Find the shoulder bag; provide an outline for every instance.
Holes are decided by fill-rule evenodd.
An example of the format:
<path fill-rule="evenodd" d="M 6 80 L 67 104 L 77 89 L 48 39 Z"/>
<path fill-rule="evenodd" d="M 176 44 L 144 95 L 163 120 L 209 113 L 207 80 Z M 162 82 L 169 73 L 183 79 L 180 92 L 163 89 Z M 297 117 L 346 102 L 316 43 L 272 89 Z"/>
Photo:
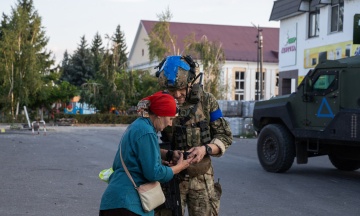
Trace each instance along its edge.
<path fill-rule="evenodd" d="M 125 171 L 129 178 L 132 182 L 139 195 L 141 201 L 142 207 L 145 212 L 147 212 L 151 211 L 165 202 L 165 197 L 163 191 L 159 182 L 158 181 L 146 183 L 139 186 L 136 185 L 125 164 L 122 158 L 121 149 L 121 145 L 122 141 L 121 140 L 120 147 L 120 159 Z"/>

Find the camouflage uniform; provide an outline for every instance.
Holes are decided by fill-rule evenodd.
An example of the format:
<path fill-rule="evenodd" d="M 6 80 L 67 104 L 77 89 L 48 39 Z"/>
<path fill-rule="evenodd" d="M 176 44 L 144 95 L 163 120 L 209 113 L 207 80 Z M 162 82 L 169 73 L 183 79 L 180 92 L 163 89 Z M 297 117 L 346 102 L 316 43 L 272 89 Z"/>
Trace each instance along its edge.
<path fill-rule="evenodd" d="M 223 155 L 232 142 L 232 136 L 229 124 L 222 116 L 218 103 L 215 97 L 210 93 L 204 92 L 200 87 L 199 94 L 200 101 L 197 103 L 187 101 L 179 107 L 179 116 L 173 120 L 173 126 L 165 129 L 162 133 L 162 140 L 166 142 L 170 142 L 173 150 L 182 150 L 186 151 L 193 147 L 201 146 L 208 143 L 215 144 L 220 150 L 220 154 L 211 156 L 219 157 Z M 181 197 L 182 213 L 184 216 L 185 208 L 188 207 L 189 216 L 201 216 L 218 215 L 220 205 L 221 187 L 219 183 L 214 183 L 214 173 L 210 156 L 206 155 L 199 163 L 190 165 L 190 167 L 179 174 L 181 181 L 179 186 Z M 176 79 L 178 86 L 183 85 L 184 80 L 188 79 L 187 73 L 183 73 L 180 67 Z M 156 211 L 154 215 L 161 216 L 167 216 L 172 214 L 166 209 L 162 211 Z M 159 77 L 159 84 L 164 83 L 164 77 L 162 72 Z"/>

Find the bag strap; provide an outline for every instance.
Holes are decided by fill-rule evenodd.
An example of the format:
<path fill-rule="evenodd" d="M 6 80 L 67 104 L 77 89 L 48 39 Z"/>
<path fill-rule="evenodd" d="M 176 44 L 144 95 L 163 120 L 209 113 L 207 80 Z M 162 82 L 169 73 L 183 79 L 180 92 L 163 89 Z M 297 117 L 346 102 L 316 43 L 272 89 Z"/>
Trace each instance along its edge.
<path fill-rule="evenodd" d="M 138 188 L 135 183 L 125 164 L 122 157 L 121 148 L 122 143 L 123 139 L 123 136 L 122 137 L 120 142 L 120 146 L 119 153 L 121 162 L 124 169 L 127 175 L 133 184 L 136 190 Z M 126 130 L 123 135 L 124 135 L 127 131 L 128 130 Z"/>

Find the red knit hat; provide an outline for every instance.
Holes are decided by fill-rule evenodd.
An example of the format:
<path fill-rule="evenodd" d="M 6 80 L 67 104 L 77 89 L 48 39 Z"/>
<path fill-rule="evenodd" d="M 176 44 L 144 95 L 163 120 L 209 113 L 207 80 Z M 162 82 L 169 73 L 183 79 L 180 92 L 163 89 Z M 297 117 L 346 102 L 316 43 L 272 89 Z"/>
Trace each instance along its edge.
<path fill-rule="evenodd" d="M 142 101 L 145 100 L 151 101 L 150 102 L 149 110 L 158 116 L 176 116 L 177 112 L 176 102 L 174 98 L 174 97 L 167 93 L 160 91 L 152 95 L 142 99 Z"/>

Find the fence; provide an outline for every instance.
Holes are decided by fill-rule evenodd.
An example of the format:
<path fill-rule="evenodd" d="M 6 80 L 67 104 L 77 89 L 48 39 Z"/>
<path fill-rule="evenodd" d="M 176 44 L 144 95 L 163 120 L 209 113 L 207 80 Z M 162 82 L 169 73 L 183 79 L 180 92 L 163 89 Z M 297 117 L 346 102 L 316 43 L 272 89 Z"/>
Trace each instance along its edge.
<path fill-rule="evenodd" d="M 255 101 L 246 101 L 224 100 L 218 100 L 219 105 L 225 119 L 229 122 L 233 136 L 248 137 L 253 137 L 255 134 L 255 130 L 254 132 L 252 120 Z"/>

